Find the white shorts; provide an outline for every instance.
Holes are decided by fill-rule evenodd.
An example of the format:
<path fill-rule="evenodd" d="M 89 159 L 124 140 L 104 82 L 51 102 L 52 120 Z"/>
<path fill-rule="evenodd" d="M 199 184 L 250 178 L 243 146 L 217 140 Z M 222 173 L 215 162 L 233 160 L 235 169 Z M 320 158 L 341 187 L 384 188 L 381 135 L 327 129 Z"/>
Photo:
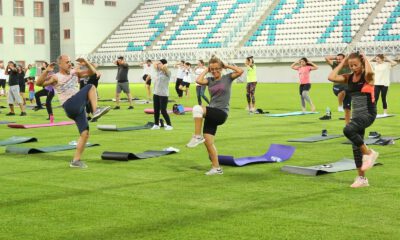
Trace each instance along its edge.
<path fill-rule="evenodd" d="M 13 85 L 15 86 L 10 86 L 8 93 L 8 104 L 21 104 L 23 103 L 22 99 L 20 95 L 20 89 L 19 85 Z"/>

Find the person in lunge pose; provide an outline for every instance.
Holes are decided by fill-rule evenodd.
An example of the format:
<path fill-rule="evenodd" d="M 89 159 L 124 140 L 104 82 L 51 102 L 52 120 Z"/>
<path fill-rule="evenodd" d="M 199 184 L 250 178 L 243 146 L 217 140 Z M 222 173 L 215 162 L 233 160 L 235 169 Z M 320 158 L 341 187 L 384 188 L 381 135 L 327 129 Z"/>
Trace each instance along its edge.
<path fill-rule="evenodd" d="M 306 101 L 310 104 L 311 108 L 312 113 L 313 112 L 315 111 L 315 107 L 309 95 L 309 92 L 311 88 L 310 77 L 310 72 L 319 69 L 317 65 L 307 60 L 309 59 L 305 58 L 306 57 L 302 58 L 298 61 L 293 63 L 291 66 L 292 69 L 298 71 L 299 77 L 300 82 L 299 91 L 301 98 L 302 111 L 305 112 L 306 110 Z"/>
<path fill-rule="evenodd" d="M 337 97 L 339 106 L 338 107 L 338 111 L 341 112 L 345 111 L 345 122 L 347 125 L 350 121 L 351 115 L 351 99 L 350 94 L 346 93 L 347 86 L 346 84 L 334 83 L 333 86 L 333 92 Z M 335 56 L 329 56 L 325 57 L 326 62 L 331 66 L 332 70 L 336 68 L 345 58 L 346 57 L 344 54 L 340 53 Z M 345 74 L 349 74 L 352 72 L 351 71 L 348 66 L 343 66 L 343 68 L 339 71 L 339 75 Z"/>
<path fill-rule="evenodd" d="M 209 104 L 209 100 L 208 99 L 205 95 L 205 92 L 206 86 L 196 83 L 196 91 L 198 103 L 201 107 L 202 105 L 202 98 L 205 100 L 207 104 Z M 195 76 L 195 80 L 196 79 L 201 75 L 204 70 L 206 70 L 205 64 L 203 60 L 199 60 L 194 72 Z"/>
<path fill-rule="evenodd" d="M 365 176 L 365 171 L 371 168 L 374 164 L 379 154 L 373 150 L 368 148 L 364 142 L 365 129 L 373 123 L 377 114 L 374 93 L 374 73 L 368 60 L 364 55 L 357 53 L 352 53 L 341 62 L 330 74 L 328 79 L 333 82 L 340 83 L 346 83 L 348 86 L 348 93 L 351 94 L 352 100 L 352 118 L 349 124 L 347 124 L 343 131 L 345 135 L 352 143 L 353 153 L 356 166 L 358 170 L 358 175 L 351 187 L 356 188 L 369 186 L 368 180 Z M 345 65 L 346 63 L 353 72 L 350 74 L 339 75 L 340 71 Z"/>
<path fill-rule="evenodd" d="M 37 104 L 34 109 L 36 111 L 43 109 L 40 97 L 45 96 L 46 96 L 46 108 L 48 115 L 48 119 L 51 123 L 54 122 L 54 118 L 52 106 L 52 100 L 54 96 L 54 89 L 53 85 L 48 85 L 39 91 L 35 93 L 36 104 Z M 37 81 L 46 81 L 50 79 L 55 73 L 54 72 L 55 63 L 54 62 L 49 65 L 47 62 L 44 62 L 42 68 L 42 72 Z"/>
<path fill-rule="evenodd" d="M 140 63 L 140 67 L 141 65 L 143 68 L 143 73 L 142 78 L 145 84 L 145 87 L 147 96 L 147 100 L 150 101 L 151 99 L 151 88 L 150 90 L 151 84 L 151 79 L 152 65 L 152 61 L 149 59 L 145 61 L 147 62 Z"/>
<path fill-rule="evenodd" d="M 231 93 L 231 88 L 233 80 L 240 76 L 244 72 L 241 68 L 234 66 L 224 64 L 220 59 L 214 57 L 209 60 L 209 66 L 196 80 L 197 83 L 203 85 L 207 85 L 211 99 L 209 106 L 205 107 L 196 104 L 193 108 L 193 116 L 195 124 L 195 132 L 191 140 L 186 146 L 192 148 L 204 142 L 210 159 L 213 167 L 205 174 L 208 175 L 223 174 L 223 170 L 219 166 L 217 150 L 214 144 L 214 140 L 218 125 L 222 125 L 227 119 L 229 111 L 229 104 Z M 233 72 L 223 75 L 222 74 L 222 69 L 231 69 Z M 204 117 L 203 137 L 201 134 L 201 128 L 203 124 L 203 119 Z M 211 73 L 211 76 L 206 77 L 207 73 Z"/>
<path fill-rule="evenodd" d="M 62 55 L 58 57 L 59 72 L 52 76 L 49 80 L 45 81 L 45 78 L 39 78 L 36 84 L 39 86 L 53 85 L 59 97 L 60 102 L 68 117 L 75 121 L 75 122 L 80 134 L 73 160 L 70 163 L 70 167 L 85 168 L 88 166 L 81 160 L 81 156 L 85 148 L 89 135 L 89 127 L 86 115 L 85 108 L 89 101 L 94 113 L 92 121 L 96 120 L 105 114 L 110 110 L 110 107 L 101 108 L 97 108 L 97 99 L 96 88 L 91 84 L 86 85 L 80 91 L 78 88 L 78 79 L 84 77 L 90 76 L 95 73 L 95 68 L 85 59 L 79 57 L 76 61 L 86 65 L 88 68 L 84 72 L 77 69 L 72 69 L 70 58 L 66 55 Z M 42 73 L 43 77 L 47 75 L 46 71 L 53 71 L 52 66 L 54 65 L 51 65 Z"/>

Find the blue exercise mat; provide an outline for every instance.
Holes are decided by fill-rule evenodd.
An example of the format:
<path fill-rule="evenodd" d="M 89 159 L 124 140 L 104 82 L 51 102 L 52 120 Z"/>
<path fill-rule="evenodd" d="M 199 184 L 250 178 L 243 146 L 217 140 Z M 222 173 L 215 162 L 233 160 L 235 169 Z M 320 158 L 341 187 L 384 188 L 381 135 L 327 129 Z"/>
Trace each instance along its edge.
<path fill-rule="evenodd" d="M 282 117 L 293 116 L 297 116 L 313 114 L 318 114 L 318 112 L 305 112 L 299 111 L 297 112 L 292 112 L 276 114 L 265 114 L 265 116 L 272 117 Z"/>
<path fill-rule="evenodd" d="M 218 155 L 218 160 L 221 165 L 238 166 L 243 166 L 248 164 L 261 163 L 267 163 L 282 162 L 288 160 L 293 154 L 295 150 L 295 147 L 284 145 L 275 144 L 271 144 L 270 148 L 268 150 L 264 155 L 258 156 L 254 156 L 238 158 L 234 158 L 233 156 L 222 155 Z"/>

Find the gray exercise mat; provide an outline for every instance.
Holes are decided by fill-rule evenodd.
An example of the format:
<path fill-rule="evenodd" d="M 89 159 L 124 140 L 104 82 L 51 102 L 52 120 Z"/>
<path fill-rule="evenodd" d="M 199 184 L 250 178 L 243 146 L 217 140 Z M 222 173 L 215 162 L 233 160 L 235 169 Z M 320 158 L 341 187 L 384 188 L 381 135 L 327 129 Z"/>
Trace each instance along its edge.
<path fill-rule="evenodd" d="M 368 138 L 364 139 L 364 143 L 367 145 L 383 145 L 381 144 L 380 143 L 380 142 L 385 141 L 390 141 L 390 140 L 392 141 L 400 139 L 400 137 L 394 137 L 390 136 L 388 137 L 371 138 Z M 345 141 L 347 142 L 343 142 L 343 144 L 351 144 L 351 142 L 349 141 Z"/>
<path fill-rule="evenodd" d="M 331 134 L 333 135 L 321 136 L 321 135 L 306 137 L 307 138 L 293 139 L 287 141 L 289 142 L 303 142 L 310 143 L 332 139 L 343 137 L 343 135 L 335 135 Z"/>
<path fill-rule="evenodd" d="M 337 162 L 325 164 L 306 167 L 296 166 L 286 166 L 282 167 L 281 171 L 287 172 L 290 173 L 303 175 L 316 176 L 331 173 L 340 172 L 344 171 L 355 170 L 356 168 L 354 160 L 345 158 Z M 381 165 L 383 164 L 377 163 L 376 162 L 374 166 Z"/>
<path fill-rule="evenodd" d="M 38 141 L 37 138 L 31 137 L 24 137 L 18 136 L 14 136 L 7 139 L 3 140 L 0 141 L 0 146 L 3 146 L 17 144 L 31 142 L 36 142 Z"/>
<path fill-rule="evenodd" d="M 265 116 L 272 117 L 280 117 L 297 116 L 313 114 L 318 114 L 318 112 L 306 112 L 298 111 L 296 112 L 292 112 L 276 114 L 265 114 Z"/>
<path fill-rule="evenodd" d="M 153 127 L 154 123 L 150 122 L 149 122 L 144 125 L 140 126 L 136 126 L 126 127 L 119 128 L 115 125 L 97 125 L 97 129 L 104 131 L 127 131 L 136 130 L 149 129 Z"/>
<path fill-rule="evenodd" d="M 23 154 L 29 154 L 44 153 L 62 151 L 76 149 L 76 145 L 58 145 L 54 146 L 45 147 L 37 148 L 21 147 L 11 146 L 7 146 L 6 149 L 6 153 Z M 99 144 L 87 144 L 86 147 L 100 146 L 99 145 Z"/>
<path fill-rule="evenodd" d="M 106 151 L 102 153 L 101 157 L 104 161 L 105 160 L 126 161 L 150 158 L 158 157 L 166 155 L 173 154 L 179 152 L 179 149 L 178 149 L 171 147 L 165 149 L 161 151 L 155 150 L 149 150 L 142 153 L 119 152 L 112 152 Z"/>

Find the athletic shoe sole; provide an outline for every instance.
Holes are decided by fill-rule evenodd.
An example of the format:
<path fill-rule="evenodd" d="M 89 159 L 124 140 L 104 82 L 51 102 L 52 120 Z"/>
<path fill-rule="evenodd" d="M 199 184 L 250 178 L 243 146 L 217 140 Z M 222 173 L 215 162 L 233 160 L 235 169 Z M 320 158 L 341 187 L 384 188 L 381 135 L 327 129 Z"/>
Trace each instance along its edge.
<path fill-rule="evenodd" d="M 106 108 L 102 110 L 102 111 L 99 115 L 95 116 L 94 115 L 92 119 L 91 122 L 95 122 L 101 117 L 107 113 L 111 110 L 111 107 L 106 107 Z"/>

